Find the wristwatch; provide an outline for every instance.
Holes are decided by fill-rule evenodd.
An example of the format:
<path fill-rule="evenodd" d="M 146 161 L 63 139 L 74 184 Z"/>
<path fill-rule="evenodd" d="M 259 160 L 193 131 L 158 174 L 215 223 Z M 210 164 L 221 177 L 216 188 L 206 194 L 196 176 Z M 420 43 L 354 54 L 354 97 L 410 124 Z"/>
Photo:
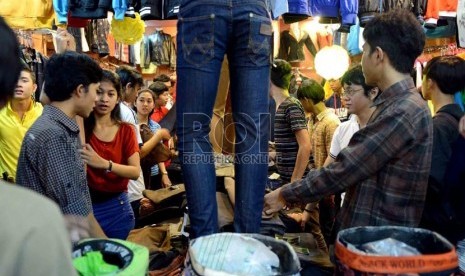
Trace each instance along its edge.
<path fill-rule="evenodd" d="M 161 172 L 162 175 L 168 175 L 168 172 L 166 170 L 165 172 Z"/>
<path fill-rule="evenodd" d="M 113 163 L 110 159 L 109 161 L 109 165 L 107 170 L 105 171 L 108 173 L 112 171 L 112 167 Z"/>

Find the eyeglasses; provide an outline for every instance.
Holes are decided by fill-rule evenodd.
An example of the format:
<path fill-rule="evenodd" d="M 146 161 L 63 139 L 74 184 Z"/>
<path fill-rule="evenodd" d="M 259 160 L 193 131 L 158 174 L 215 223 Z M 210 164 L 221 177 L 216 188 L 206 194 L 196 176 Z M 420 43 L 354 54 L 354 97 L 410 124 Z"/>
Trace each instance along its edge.
<path fill-rule="evenodd" d="M 356 93 L 360 91 L 363 91 L 363 88 L 359 89 L 355 89 L 347 88 L 349 89 L 344 89 L 342 94 L 341 94 L 342 96 L 351 97 Z"/>

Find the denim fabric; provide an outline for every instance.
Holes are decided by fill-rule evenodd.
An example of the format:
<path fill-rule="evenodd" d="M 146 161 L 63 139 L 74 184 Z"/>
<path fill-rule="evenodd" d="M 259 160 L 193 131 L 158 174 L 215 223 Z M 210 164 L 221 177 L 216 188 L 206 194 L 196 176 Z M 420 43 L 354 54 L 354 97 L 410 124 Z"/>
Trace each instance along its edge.
<path fill-rule="evenodd" d="M 209 139 L 210 123 L 217 92 L 221 66 L 225 53 L 229 61 L 233 117 L 236 131 L 235 163 L 236 198 L 234 227 L 236 232 L 249 233 L 259 233 L 265 185 L 267 178 L 269 124 L 268 101 L 272 30 L 268 0 L 182 0 L 177 29 L 177 66 L 177 100 L 178 142 L 181 162 L 186 186 L 192 237 L 198 237 L 218 232 L 214 159 Z"/>
<path fill-rule="evenodd" d="M 128 199 L 128 195 L 125 191 L 119 195 L 109 200 L 102 203 L 98 203 L 92 204 L 94 215 L 96 219 L 99 223 L 104 232 L 108 238 L 115 238 L 119 239 L 126 240 L 129 233 L 134 227 L 135 223 L 134 213 Z"/>

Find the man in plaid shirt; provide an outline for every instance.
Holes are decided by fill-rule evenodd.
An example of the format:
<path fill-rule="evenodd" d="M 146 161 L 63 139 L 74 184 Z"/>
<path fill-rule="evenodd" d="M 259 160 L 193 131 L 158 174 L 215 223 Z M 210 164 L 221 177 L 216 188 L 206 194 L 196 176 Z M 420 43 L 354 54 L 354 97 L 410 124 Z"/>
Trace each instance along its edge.
<path fill-rule="evenodd" d="M 421 26 L 412 14 L 405 10 L 395 10 L 377 16 L 367 24 L 363 34 L 365 41 L 363 48 L 362 65 L 367 85 L 377 86 L 382 92 L 373 104 L 376 108 L 366 127 L 355 133 L 347 147 L 341 151 L 334 163 L 326 167 L 309 172 L 306 178 L 286 185 L 266 195 L 264 210 L 266 214 L 278 211 L 284 206 L 289 204 L 314 202 L 328 195 L 346 191 L 345 201 L 341 209 L 335 226 L 338 230 L 356 226 L 400 225 L 413 227 L 418 226 L 422 214 L 426 193 L 432 153 L 432 121 L 429 109 L 417 90 L 410 75 L 415 60 L 422 52 L 425 42 L 425 36 Z"/>

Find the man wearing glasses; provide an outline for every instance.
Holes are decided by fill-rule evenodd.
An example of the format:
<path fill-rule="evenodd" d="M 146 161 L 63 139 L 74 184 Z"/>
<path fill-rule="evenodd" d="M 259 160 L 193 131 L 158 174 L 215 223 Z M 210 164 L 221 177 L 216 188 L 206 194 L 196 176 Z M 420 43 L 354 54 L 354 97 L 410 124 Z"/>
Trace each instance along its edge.
<path fill-rule="evenodd" d="M 425 42 L 424 31 L 412 13 L 406 10 L 393 10 L 377 16 L 367 23 L 363 35 L 366 42 L 363 47 L 362 66 L 367 85 L 377 86 L 382 92 L 373 103 L 375 110 L 368 122 L 367 126 L 354 134 L 348 146 L 339 153 L 335 161 L 328 166 L 309 172 L 305 179 L 288 184 L 266 195 L 264 209 L 265 213 L 272 213 L 289 204 L 315 202 L 328 195 L 346 191 L 344 203 L 338 215 L 335 227 L 340 230 L 357 226 L 367 226 L 398 225 L 410 227 L 418 227 L 420 221 L 425 201 L 431 162 L 432 144 L 432 121 L 429 109 L 417 91 L 410 75 L 415 60 L 422 52 Z"/>
<path fill-rule="evenodd" d="M 329 152 L 324 165 L 327 166 L 335 161 L 340 151 L 348 145 L 354 133 L 366 126 L 375 109 L 373 103 L 378 95 L 379 91 L 377 87 L 370 86 L 365 83 L 365 79 L 363 75 L 362 67 L 359 65 L 348 70 L 341 79 L 342 84 L 344 89 L 342 95 L 346 105 L 346 107 L 350 116 L 349 120 L 341 123 L 337 128 L 334 133 Z"/>

